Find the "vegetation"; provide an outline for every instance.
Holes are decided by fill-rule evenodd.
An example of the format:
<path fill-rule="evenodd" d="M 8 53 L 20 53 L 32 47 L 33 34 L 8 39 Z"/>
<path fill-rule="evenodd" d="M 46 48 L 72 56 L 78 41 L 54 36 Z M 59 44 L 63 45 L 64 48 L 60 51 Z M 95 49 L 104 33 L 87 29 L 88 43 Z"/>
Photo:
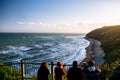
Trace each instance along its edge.
<path fill-rule="evenodd" d="M 21 78 L 21 74 L 20 71 L 17 70 L 8 66 L 6 66 L 1 63 L 0 64 L 0 80 L 19 80 Z"/>
<path fill-rule="evenodd" d="M 115 70 L 119 70 L 120 72 L 120 25 L 116 25 L 118 26 L 107 26 L 94 30 L 86 35 L 88 38 L 92 38 L 98 40 L 103 44 L 101 45 L 105 52 L 105 58 L 104 56 L 105 60 L 105 65 L 104 63 L 101 67 L 104 69 L 112 71 L 111 73 L 106 72 L 106 75 L 104 71 L 104 74 L 105 80 L 117 80 L 115 79 L 119 80 L 118 77 L 117 77 L 115 72 L 117 71 Z M 116 77 L 118 78 L 115 78 Z"/>

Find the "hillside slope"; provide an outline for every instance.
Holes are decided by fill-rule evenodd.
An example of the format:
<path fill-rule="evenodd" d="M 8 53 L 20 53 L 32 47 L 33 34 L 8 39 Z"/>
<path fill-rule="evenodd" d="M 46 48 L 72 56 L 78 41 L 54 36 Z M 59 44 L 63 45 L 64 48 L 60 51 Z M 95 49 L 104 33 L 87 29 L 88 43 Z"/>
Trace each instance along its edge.
<path fill-rule="evenodd" d="M 86 37 L 91 38 L 93 38 L 99 40 L 102 44 L 102 46 L 106 54 L 105 53 L 105 58 L 106 62 L 110 63 L 111 62 L 116 61 L 114 60 L 120 59 L 120 25 L 116 25 L 118 26 L 108 26 L 104 27 L 94 30 L 86 35 Z"/>
<path fill-rule="evenodd" d="M 108 70 L 108 72 L 104 72 L 103 70 L 103 73 L 102 80 L 120 80 L 120 76 L 119 78 L 120 74 L 117 72 L 120 71 L 120 25 L 116 25 L 118 26 L 108 26 L 104 27 L 94 30 L 86 35 L 86 37 L 91 38 L 98 40 L 103 44 L 101 45 L 104 50 L 105 54 L 104 60 L 105 58 L 105 64 L 101 65 L 102 69 L 104 70 Z"/>

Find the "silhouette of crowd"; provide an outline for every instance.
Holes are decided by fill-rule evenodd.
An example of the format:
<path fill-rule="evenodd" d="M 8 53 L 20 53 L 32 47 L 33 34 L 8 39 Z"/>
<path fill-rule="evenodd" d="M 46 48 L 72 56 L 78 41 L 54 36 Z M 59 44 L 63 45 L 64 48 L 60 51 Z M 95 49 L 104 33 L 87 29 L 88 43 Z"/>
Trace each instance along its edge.
<path fill-rule="evenodd" d="M 88 62 L 83 62 L 83 66 L 81 68 L 78 64 L 77 61 L 73 61 L 72 67 L 71 67 L 67 70 L 64 69 L 64 66 L 62 62 L 60 61 L 58 62 L 57 63 L 57 64 L 54 70 L 55 76 L 55 80 L 64 80 L 65 78 L 65 74 L 67 78 L 67 80 L 101 80 L 99 76 L 101 72 L 101 70 L 95 66 L 95 62 L 94 61 L 90 61 L 87 63 Z M 49 71 L 48 66 L 49 65 L 45 62 L 43 62 L 38 70 L 37 76 L 37 80 L 48 80 Z"/>

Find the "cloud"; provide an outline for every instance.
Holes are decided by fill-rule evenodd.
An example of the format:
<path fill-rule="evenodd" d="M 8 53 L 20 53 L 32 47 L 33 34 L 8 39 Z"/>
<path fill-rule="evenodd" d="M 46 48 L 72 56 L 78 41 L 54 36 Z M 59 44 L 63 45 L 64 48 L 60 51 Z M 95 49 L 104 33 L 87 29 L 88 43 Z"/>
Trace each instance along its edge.
<path fill-rule="evenodd" d="M 105 26 L 112 24 L 113 24 L 113 20 L 112 23 L 110 20 L 108 24 L 108 22 L 96 21 L 84 21 L 76 23 L 65 23 L 67 24 L 61 23 L 62 24 L 58 23 L 60 24 L 54 24 L 42 22 L 31 22 L 33 21 L 29 22 L 31 21 L 27 22 L 19 21 L 20 22 L 15 22 L 20 25 L 22 24 L 22 27 L 19 28 L 19 30 L 29 32 L 49 32 L 64 33 L 87 33 L 95 29 Z M 114 22 L 120 21 L 118 20 Z M 25 26 L 27 27 L 24 27 Z"/>
<path fill-rule="evenodd" d="M 38 23 L 35 22 L 28 22 L 25 24 L 34 25 Z"/>
<path fill-rule="evenodd" d="M 23 22 L 15 22 L 18 24 L 26 24 Z"/>
<path fill-rule="evenodd" d="M 45 26 L 54 27 L 52 26 L 56 27 L 68 27 L 72 25 L 70 24 L 62 24 L 64 23 L 58 24 L 54 24 L 43 22 L 35 22 L 29 21 L 29 22 L 17 21 L 19 22 L 15 22 L 19 25 L 33 25 L 40 26 L 38 25 Z"/>
<path fill-rule="evenodd" d="M 18 21 L 19 22 L 15 22 L 19 25 L 45 25 L 45 23 L 41 22 L 31 22 L 33 21 L 28 22 Z"/>

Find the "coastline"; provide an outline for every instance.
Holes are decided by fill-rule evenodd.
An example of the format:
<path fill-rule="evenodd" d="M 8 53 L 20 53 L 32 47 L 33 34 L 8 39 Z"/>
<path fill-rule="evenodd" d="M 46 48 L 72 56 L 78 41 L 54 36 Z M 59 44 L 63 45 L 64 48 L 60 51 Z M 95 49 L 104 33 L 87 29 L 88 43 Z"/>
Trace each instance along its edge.
<path fill-rule="evenodd" d="M 98 66 L 102 63 L 104 63 L 104 57 L 103 59 L 105 52 L 104 54 L 104 50 L 101 48 L 101 44 L 99 40 L 98 42 L 97 40 L 85 37 L 85 39 L 89 41 L 90 43 L 88 47 L 86 47 L 86 54 L 87 52 L 86 57 L 80 64 L 81 66 L 83 63 L 84 62 L 89 62 L 90 60 L 94 60 L 97 66 Z"/>

